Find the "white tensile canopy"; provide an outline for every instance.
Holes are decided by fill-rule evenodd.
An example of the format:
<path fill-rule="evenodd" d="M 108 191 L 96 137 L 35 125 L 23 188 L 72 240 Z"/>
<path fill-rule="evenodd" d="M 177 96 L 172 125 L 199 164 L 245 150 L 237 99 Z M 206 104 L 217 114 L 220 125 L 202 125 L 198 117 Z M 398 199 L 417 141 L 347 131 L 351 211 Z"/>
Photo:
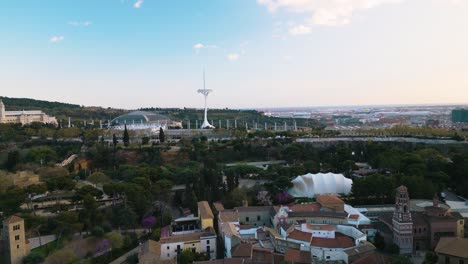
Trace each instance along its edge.
<path fill-rule="evenodd" d="M 296 177 L 292 182 L 293 186 L 289 192 L 292 196 L 297 197 L 303 197 L 314 198 L 318 194 L 348 194 L 351 192 L 352 180 L 345 177 L 341 174 L 327 173 L 322 173 L 314 174 L 308 173 L 308 174 Z"/>

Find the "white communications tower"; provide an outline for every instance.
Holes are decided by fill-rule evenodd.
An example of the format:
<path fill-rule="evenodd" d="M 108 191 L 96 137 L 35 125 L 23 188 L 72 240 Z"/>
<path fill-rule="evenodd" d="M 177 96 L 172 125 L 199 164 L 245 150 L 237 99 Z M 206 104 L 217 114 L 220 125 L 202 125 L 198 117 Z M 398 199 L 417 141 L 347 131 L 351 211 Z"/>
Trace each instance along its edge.
<path fill-rule="evenodd" d="M 206 89 L 205 76 L 205 72 L 203 72 L 203 89 L 199 89 L 198 92 L 204 95 L 205 103 L 204 116 L 204 120 L 201 126 L 202 129 L 209 129 L 216 128 L 208 122 L 207 115 L 208 108 L 207 107 L 207 99 L 210 92 L 211 94 L 212 90 L 210 89 Z"/>

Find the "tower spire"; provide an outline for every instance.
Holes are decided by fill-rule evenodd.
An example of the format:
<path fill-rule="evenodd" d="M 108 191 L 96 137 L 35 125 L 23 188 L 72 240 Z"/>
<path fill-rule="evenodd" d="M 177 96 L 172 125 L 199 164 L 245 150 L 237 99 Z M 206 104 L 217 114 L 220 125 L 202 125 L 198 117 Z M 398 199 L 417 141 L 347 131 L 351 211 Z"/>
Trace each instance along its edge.
<path fill-rule="evenodd" d="M 216 128 L 208 122 L 207 113 L 208 110 L 207 105 L 207 99 L 210 92 L 211 94 L 212 90 L 208 89 L 206 89 L 206 83 L 205 74 L 205 70 L 203 70 L 203 89 L 199 89 L 198 92 L 204 95 L 205 102 L 204 115 L 204 120 L 201 126 L 202 129 L 205 129 Z"/>

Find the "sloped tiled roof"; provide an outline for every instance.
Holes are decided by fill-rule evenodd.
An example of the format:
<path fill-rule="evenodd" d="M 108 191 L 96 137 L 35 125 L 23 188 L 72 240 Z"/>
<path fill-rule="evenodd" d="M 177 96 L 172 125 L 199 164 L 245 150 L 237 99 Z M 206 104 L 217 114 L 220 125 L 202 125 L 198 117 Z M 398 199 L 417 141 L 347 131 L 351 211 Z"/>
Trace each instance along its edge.
<path fill-rule="evenodd" d="M 321 204 L 344 204 L 344 202 L 341 198 L 336 195 L 317 195 L 317 196 L 316 200 Z"/>
<path fill-rule="evenodd" d="M 4 223 L 9 224 L 11 224 L 23 221 L 25 220 L 15 215 L 12 216 L 11 216 L 4 221 Z"/>
<path fill-rule="evenodd" d="M 225 210 L 225 209 L 222 203 L 220 202 L 215 202 L 214 201 L 213 206 L 217 212 L 219 212 Z"/>
<path fill-rule="evenodd" d="M 234 222 L 239 222 L 239 217 L 238 213 L 234 210 L 223 210 L 225 211 L 220 211 L 219 214 L 220 221 L 223 223 Z"/>
<path fill-rule="evenodd" d="M 252 244 L 248 243 L 240 243 L 232 249 L 232 257 L 235 258 L 251 258 L 252 254 L 252 250 L 253 248 Z"/>
<path fill-rule="evenodd" d="M 441 237 L 434 251 L 437 253 L 468 259 L 468 238 L 445 237 Z"/>
<path fill-rule="evenodd" d="M 296 229 L 290 233 L 287 238 L 289 239 L 293 239 L 301 241 L 310 242 L 312 239 L 312 235 L 311 233 L 303 232 L 299 230 Z"/>
<path fill-rule="evenodd" d="M 201 201 L 197 203 L 199 212 L 199 217 L 203 219 L 210 218 L 212 218 L 213 220 L 214 216 L 213 213 L 207 201 Z"/>
<path fill-rule="evenodd" d="M 315 212 L 320 211 L 321 207 L 322 206 L 318 203 L 313 203 L 309 204 L 298 204 L 290 206 L 289 209 L 295 212 Z"/>
<path fill-rule="evenodd" d="M 309 251 L 302 251 L 294 249 L 288 249 L 285 254 L 284 260 L 289 263 L 290 262 L 297 264 L 308 264 L 312 263 L 311 252 Z"/>
<path fill-rule="evenodd" d="M 348 248 L 353 247 L 355 246 L 354 242 L 350 237 L 336 233 L 334 238 L 329 238 L 313 237 L 311 244 L 311 246 L 325 248 Z"/>

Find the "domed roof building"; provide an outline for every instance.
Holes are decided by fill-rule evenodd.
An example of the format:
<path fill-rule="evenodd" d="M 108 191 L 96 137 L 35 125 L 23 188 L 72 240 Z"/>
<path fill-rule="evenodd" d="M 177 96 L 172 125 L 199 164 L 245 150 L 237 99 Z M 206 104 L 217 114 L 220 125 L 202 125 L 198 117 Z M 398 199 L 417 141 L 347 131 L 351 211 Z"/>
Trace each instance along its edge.
<path fill-rule="evenodd" d="M 351 192 L 352 180 L 345 177 L 341 174 L 327 173 L 322 173 L 314 174 L 308 173 L 308 174 L 296 177 L 292 182 L 293 186 L 289 191 L 290 194 L 295 197 L 304 197 L 313 198 L 319 194 L 348 194 Z"/>
<path fill-rule="evenodd" d="M 134 111 L 116 118 L 111 121 L 114 125 L 118 124 L 122 125 L 123 124 L 151 124 L 167 122 L 170 119 L 167 116 L 151 112 L 141 111 Z"/>

